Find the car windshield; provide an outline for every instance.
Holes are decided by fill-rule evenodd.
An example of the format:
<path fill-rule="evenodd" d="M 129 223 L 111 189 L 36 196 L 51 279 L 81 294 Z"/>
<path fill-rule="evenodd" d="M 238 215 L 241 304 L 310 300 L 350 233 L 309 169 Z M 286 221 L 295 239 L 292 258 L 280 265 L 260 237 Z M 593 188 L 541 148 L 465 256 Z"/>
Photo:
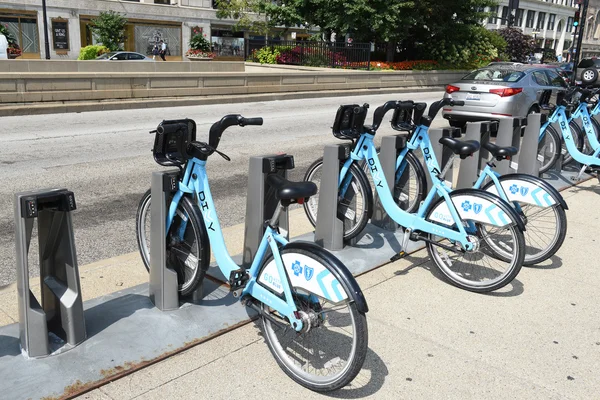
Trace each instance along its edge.
<path fill-rule="evenodd" d="M 522 72 L 514 69 L 506 68 L 486 68 L 474 71 L 462 78 L 462 80 L 469 81 L 482 81 L 505 82 L 517 82 L 526 75 Z"/>
<path fill-rule="evenodd" d="M 107 59 L 111 57 L 117 53 L 115 52 L 110 52 L 108 53 L 102 54 L 102 55 L 96 58 L 97 59 Z"/>

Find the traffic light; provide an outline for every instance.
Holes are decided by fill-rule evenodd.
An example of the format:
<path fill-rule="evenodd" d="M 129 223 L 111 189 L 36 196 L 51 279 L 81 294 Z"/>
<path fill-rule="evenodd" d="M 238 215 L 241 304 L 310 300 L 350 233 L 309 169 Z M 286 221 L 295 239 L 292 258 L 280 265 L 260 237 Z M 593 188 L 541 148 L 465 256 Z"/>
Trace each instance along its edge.
<path fill-rule="evenodd" d="M 580 11 L 578 10 L 575 12 L 573 26 L 576 27 L 579 25 L 580 13 Z"/>

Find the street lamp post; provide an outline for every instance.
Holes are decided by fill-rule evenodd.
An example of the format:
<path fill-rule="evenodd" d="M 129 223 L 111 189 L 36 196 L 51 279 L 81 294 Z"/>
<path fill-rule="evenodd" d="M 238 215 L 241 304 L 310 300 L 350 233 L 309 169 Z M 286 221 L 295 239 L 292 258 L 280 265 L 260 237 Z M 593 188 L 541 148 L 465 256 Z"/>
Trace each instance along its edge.
<path fill-rule="evenodd" d="M 50 59 L 50 50 L 48 32 L 47 17 L 46 4 L 46 0 L 42 0 L 43 16 L 44 37 L 45 43 L 45 57 L 46 59 Z"/>

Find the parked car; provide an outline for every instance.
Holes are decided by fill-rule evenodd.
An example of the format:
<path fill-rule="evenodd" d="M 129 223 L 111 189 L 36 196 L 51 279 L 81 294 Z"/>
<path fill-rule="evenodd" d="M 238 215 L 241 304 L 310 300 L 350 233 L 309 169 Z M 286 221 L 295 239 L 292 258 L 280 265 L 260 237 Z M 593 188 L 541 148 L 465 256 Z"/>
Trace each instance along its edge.
<path fill-rule="evenodd" d="M 594 85 L 598 85 L 598 71 L 600 68 L 600 59 L 596 58 L 587 58 L 580 61 L 577 67 L 577 80 L 582 82 L 583 85 L 587 86 Z"/>
<path fill-rule="evenodd" d="M 103 54 L 95 59 L 98 60 L 102 60 L 113 61 L 117 60 L 122 61 L 154 61 L 153 59 L 146 56 L 140 53 L 134 52 L 119 51 L 115 52 L 111 52 Z"/>
<path fill-rule="evenodd" d="M 445 107 L 442 112 L 443 117 L 448 120 L 451 126 L 463 128 L 467 122 L 491 120 L 499 120 L 504 118 L 523 117 L 534 112 L 540 112 L 539 101 L 540 96 L 544 90 L 551 89 L 554 99 L 558 90 L 562 90 L 568 86 L 554 68 L 546 68 L 538 66 L 526 65 L 522 66 L 512 66 L 488 67 L 476 70 L 463 77 L 459 82 L 447 85 L 445 97 L 465 101 L 465 106 Z"/>

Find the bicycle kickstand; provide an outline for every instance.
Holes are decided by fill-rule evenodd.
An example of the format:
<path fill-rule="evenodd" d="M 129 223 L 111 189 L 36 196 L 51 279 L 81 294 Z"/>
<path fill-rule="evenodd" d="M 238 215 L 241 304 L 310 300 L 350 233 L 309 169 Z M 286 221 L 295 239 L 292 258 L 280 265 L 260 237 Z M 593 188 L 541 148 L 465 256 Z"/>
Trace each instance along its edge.
<path fill-rule="evenodd" d="M 401 251 L 392 257 L 390 260 L 392 262 L 396 261 L 402 258 L 407 255 L 406 251 L 410 238 L 412 231 L 411 229 L 406 228 L 404 232 L 404 234 L 401 246 Z"/>

